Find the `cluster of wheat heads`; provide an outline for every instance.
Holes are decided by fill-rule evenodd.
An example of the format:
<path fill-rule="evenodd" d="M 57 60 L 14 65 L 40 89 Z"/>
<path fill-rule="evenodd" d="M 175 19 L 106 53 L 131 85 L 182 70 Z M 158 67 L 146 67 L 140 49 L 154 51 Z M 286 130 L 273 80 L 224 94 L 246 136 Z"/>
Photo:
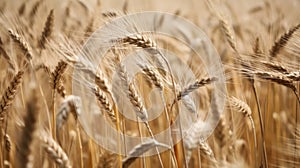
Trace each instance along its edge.
<path fill-rule="evenodd" d="M 1 167 L 186 167 L 298 167 L 300 163 L 298 114 L 300 106 L 299 92 L 300 86 L 300 32 L 299 19 L 300 14 L 296 8 L 299 2 L 295 0 L 281 1 L 236 1 L 232 0 L 226 1 L 189 2 L 175 1 L 153 2 L 127 0 L 115 2 L 101 1 L 62 1 L 32 0 L 16 1 L 0 0 L 1 17 L 0 36 L 0 95 L 0 163 Z M 225 69 L 227 92 L 228 96 L 224 113 L 219 117 L 219 122 L 212 135 L 208 139 L 202 140 L 197 126 L 186 135 L 184 140 L 175 145 L 172 141 L 172 131 L 163 143 L 154 136 L 169 127 L 178 115 L 176 105 L 182 106 L 187 117 L 186 121 L 202 124 L 211 106 L 218 110 L 218 100 L 213 93 L 213 84 L 219 79 L 208 76 L 201 60 L 194 60 L 194 54 L 184 45 L 166 37 L 157 37 L 151 34 L 137 34 L 113 41 L 119 45 L 114 46 L 100 63 L 84 62 L 75 56 L 88 54 L 82 52 L 82 47 L 91 34 L 101 26 L 106 24 L 116 17 L 136 11 L 135 9 L 167 11 L 191 20 L 206 32 L 220 55 Z M 82 126 L 78 120 L 88 105 L 81 102 L 87 98 L 73 95 L 72 84 L 74 80 L 84 85 L 98 104 L 98 118 L 85 118 L 86 123 L 96 120 L 94 127 L 109 137 L 111 133 L 101 129 L 101 121 L 105 121 L 117 131 L 135 137 L 147 137 L 134 146 L 127 146 L 123 138 L 106 140 L 108 146 L 115 145 L 121 151 L 125 151 L 126 156 L 119 155 L 98 144 Z M 195 72 L 195 79 L 178 80 L 180 75 L 188 72 L 173 72 L 173 80 L 168 68 L 157 68 L 157 65 L 165 65 L 164 60 L 138 59 L 133 61 L 139 71 L 138 75 L 132 76 L 132 68 L 122 64 L 127 54 L 134 50 L 146 48 L 144 55 L 150 55 L 158 46 L 167 49 L 180 56 L 180 60 Z M 81 68 L 92 80 L 83 80 L 84 75 L 73 78 L 72 73 L 75 68 Z M 199 42 L 191 36 L 185 36 L 191 45 Z M 179 25 L 173 29 L 179 34 L 183 33 Z M 147 120 L 157 114 L 161 116 L 151 121 Z M 152 103 L 157 103 L 159 107 L 150 109 Z M 120 113 L 121 109 L 125 109 L 132 114 Z M 117 79 L 112 81 L 112 74 L 117 74 Z M 176 62 L 169 62 L 173 70 Z M 150 151 L 154 154 L 151 156 L 143 155 Z M 120 105 L 116 102 L 124 100 L 126 103 Z M 129 121 L 127 117 L 135 119 Z"/>

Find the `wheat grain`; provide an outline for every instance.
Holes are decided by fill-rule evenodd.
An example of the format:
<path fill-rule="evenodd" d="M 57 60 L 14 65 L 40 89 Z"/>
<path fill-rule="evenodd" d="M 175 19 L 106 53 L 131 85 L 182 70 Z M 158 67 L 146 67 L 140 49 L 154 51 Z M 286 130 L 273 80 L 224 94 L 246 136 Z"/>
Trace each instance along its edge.
<path fill-rule="evenodd" d="M 5 144 L 5 148 L 8 153 L 11 152 L 11 139 L 9 135 L 7 134 L 4 135 Z"/>
<path fill-rule="evenodd" d="M 292 72 L 288 73 L 290 74 L 286 74 L 286 77 L 294 81 L 300 81 L 300 71 L 296 71 Z"/>

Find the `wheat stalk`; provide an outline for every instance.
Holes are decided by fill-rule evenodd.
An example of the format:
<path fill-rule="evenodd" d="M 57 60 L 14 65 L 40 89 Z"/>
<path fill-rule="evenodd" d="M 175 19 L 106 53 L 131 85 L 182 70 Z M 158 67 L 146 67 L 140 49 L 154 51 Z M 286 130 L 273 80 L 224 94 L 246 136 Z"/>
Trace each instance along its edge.
<path fill-rule="evenodd" d="M 257 147 L 257 141 L 255 125 L 251 114 L 252 114 L 251 108 L 250 108 L 248 104 L 243 101 L 239 99 L 234 97 L 230 97 L 229 100 L 230 106 L 237 110 L 239 112 L 240 112 L 248 118 L 251 123 L 251 125 L 253 133 L 254 144 L 255 154 L 254 152 L 255 158 L 255 166 L 257 166 L 257 157 L 256 153 Z M 264 150 L 264 155 L 266 155 L 265 152 Z M 265 148 L 263 145 L 263 149 Z"/>

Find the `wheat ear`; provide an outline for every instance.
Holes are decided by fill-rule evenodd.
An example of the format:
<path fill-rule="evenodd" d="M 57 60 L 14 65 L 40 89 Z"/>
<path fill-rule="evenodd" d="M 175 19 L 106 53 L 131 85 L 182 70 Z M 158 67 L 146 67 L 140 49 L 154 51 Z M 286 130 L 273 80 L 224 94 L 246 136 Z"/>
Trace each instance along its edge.
<path fill-rule="evenodd" d="M 187 95 L 197 89 L 204 86 L 212 83 L 218 80 L 217 79 L 216 77 L 212 77 L 210 78 L 205 78 L 198 80 L 197 80 L 193 83 L 184 88 L 182 91 L 181 90 L 177 96 L 178 101 L 179 100 L 183 97 Z"/>
<path fill-rule="evenodd" d="M 28 3 L 24 2 L 23 2 L 19 8 L 18 11 L 19 16 L 22 16 L 24 13 L 26 8 L 26 4 Z"/>
<path fill-rule="evenodd" d="M 251 109 L 248 104 L 241 100 L 234 97 L 230 97 L 232 98 L 229 98 L 229 102 L 231 106 L 232 107 L 239 112 L 240 112 L 248 118 L 251 123 L 252 130 L 253 134 L 254 143 L 255 153 L 254 152 L 255 158 L 255 166 L 257 166 L 257 153 L 256 155 L 257 147 L 257 141 L 255 125 L 252 117 L 252 113 Z"/>
<path fill-rule="evenodd" d="M 3 113 L 9 108 L 17 93 L 18 89 L 21 84 L 23 78 L 24 72 L 23 70 L 20 70 L 14 77 L 9 86 L 6 90 L 2 96 L 2 98 L 0 104 L 0 118 L 3 118 Z"/>
<path fill-rule="evenodd" d="M 119 74 L 121 78 L 121 79 L 126 87 L 127 95 L 131 103 L 135 109 L 135 112 L 138 118 L 140 118 L 145 125 L 151 137 L 154 139 L 154 136 L 152 131 L 149 125 L 148 120 L 148 116 L 147 111 L 133 83 L 129 81 L 128 75 L 127 71 L 125 67 L 122 63 L 120 63 L 120 67 Z M 161 166 L 164 167 L 162 161 L 161 157 L 157 148 L 156 149 L 157 153 Z"/>
<path fill-rule="evenodd" d="M 66 168 L 71 168 L 70 162 L 68 157 L 64 151 L 58 143 L 53 139 L 50 136 L 46 135 L 42 135 L 43 137 L 41 138 L 43 143 L 43 148 L 44 150 L 48 155 L 55 163 L 61 167 Z"/>
<path fill-rule="evenodd" d="M 162 147 L 170 149 L 169 145 L 163 144 L 159 142 L 154 139 L 150 139 L 150 140 L 144 142 L 137 145 L 131 150 L 126 158 L 122 160 L 123 164 L 123 168 L 125 168 L 129 167 L 132 162 L 133 164 L 133 160 L 134 161 L 140 156 L 144 153 L 153 148 L 160 147 Z"/>
<path fill-rule="evenodd" d="M 130 101 L 135 109 L 135 112 L 138 117 L 144 122 L 147 122 L 148 116 L 148 115 L 140 97 L 137 92 L 133 83 L 130 82 L 128 76 L 125 66 L 122 64 L 120 64 L 119 75 L 123 83 L 126 87 L 126 89 L 127 95 Z"/>
<path fill-rule="evenodd" d="M 214 155 L 213 151 L 207 142 L 201 142 L 199 143 L 200 151 L 202 151 L 204 155 L 210 157 L 208 158 L 212 159 L 212 161 L 216 161 L 215 155 Z"/>
<path fill-rule="evenodd" d="M 53 137 L 56 138 L 56 118 L 55 107 L 56 91 L 61 83 L 61 79 L 63 74 L 67 67 L 67 63 L 63 61 L 60 61 L 56 67 L 54 71 L 54 72 L 51 73 L 51 77 L 52 91 L 52 129 Z"/>
<path fill-rule="evenodd" d="M 26 56 L 27 60 L 31 60 L 33 56 L 32 55 L 31 50 L 28 44 L 24 39 L 20 37 L 21 36 L 12 30 L 10 28 L 8 31 L 9 35 L 13 41 L 17 44 L 25 56 Z"/>
<path fill-rule="evenodd" d="M 116 40 L 116 41 L 124 43 L 128 43 L 129 44 L 134 45 L 141 48 L 150 48 L 155 49 L 156 47 L 156 43 L 152 40 L 149 38 L 145 38 L 147 37 L 139 34 L 135 34 L 131 36 L 127 36 L 121 39 Z"/>
<path fill-rule="evenodd" d="M 170 120 L 168 112 L 166 105 L 165 99 L 163 95 L 163 88 L 164 88 L 162 80 L 158 73 L 151 67 L 150 67 L 146 65 L 140 65 L 140 68 L 141 66 L 143 72 L 148 78 L 160 91 L 160 95 L 162 100 L 162 104 L 164 105 L 164 110 L 166 117 L 168 123 L 170 123 Z M 175 156 L 175 154 L 173 148 L 171 150 L 172 159 L 176 159 Z M 177 164 L 174 166 L 178 167 L 178 166 L 176 161 L 173 163 Z M 173 145 L 173 142 L 171 138 L 171 145 Z M 172 136 L 170 130 L 170 137 Z"/>
<path fill-rule="evenodd" d="M 60 61 L 56 67 L 55 68 L 54 72 L 51 73 L 51 77 L 52 87 L 55 91 L 56 88 L 57 90 L 58 88 L 59 87 L 62 76 L 67 67 L 67 63 L 63 61 Z"/>
<path fill-rule="evenodd" d="M 288 74 L 289 72 L 289 70 L 285 67 L 284 66 L 277 63 L 270 62 L 266 61 L 261 61 L 262 65 L 263 63 L 264 65 L 272 70 L 279 72 L 283 74 Z"/>
<path fill-rule="evenodd" d="M 4 144 L 6 152 L 5 151 L 4 157 L 5 155 L 5 160 L 8 162 L 12 161 L 11 160 L 11 152 L 12 144 L 10 136 L 7 134 L 5 134 L 4 137 Z"/>
<path fill-rule="evenodd" d="M 31 27 L 34 25 L 34 21 L 36 20 L 35 16 L 38 10 L 38 8 L 39 10 L 43 1 L 42 0 L 38 0 L 38 1 L 34 3 L 32 8 L 31 9 L 29 13 L 29 18 L 30 18 L 29 22 Z"/>
<path fill-rule="evenodd" d="M 216 142 L 219 144 L 221 157 L 224 161 L 224 157 L 222 156 L 226 156 L 226 154 L 224 150 L 224 148 L 228 142 L 229 137 L 228 134 L 229 130 L 228 129 L 228 125 L 227 127 L 228 123 L 226 121 L 225 116 L 221 116 L 220 119 L 220 120 L 217 126 L 214 131 L 214 134 L 216 138 Z"/>
<path fill-rule="evenodd" d="M 98 70 L 95 76 L 95 82 L 96 84 L 99 88 L 100 89 L 110 94 L 111 94 L 108 82 L 103 73 L 101 70 Z"/>
<path fill-rule="evenodd" d="M 223 33 L 224 33 L 227 41 L 232 49 L 236 52 L 237 52 L 236 41 L 234 37 L 235 37 L 234 34 L 232 27 L 230 26 L 228 22 L 225 18 L 220 16 L 219 19 Z"/>
<path fill-rule="evenodd" d="M 41 49 L 44 49 L 45 47 L 46 40 L 50 37 L 53 31 L 54 23 L 54 13 L 53 8 L 48 15 L 45 24 L 42 34 L 39 41 L 39 45 Z"/>
<path fill-rule="evenodd" d="M 98 100 L 101 104 L 102 106 L 105 110 L 111 120 L 115 125 L 116 123 L 116 118 L 115 113 L 113 109 L 113 107 L 109 101 L 108 98 L 102 90 L 97 87 L 93 89 L 93 91 Z"/>
<path fill-rule="evenodd" d="M 299 24 L 295 26 L 290 29 L 285 33 L 276 41 L 275 42 L 270 51 L 269 52 L 270 56 L 274 58 L 275 57 L 277 56 L 281 49 L 285 47 L 287 43 L 292 37 L 295 32 L 300 28 L 300 24 Z"/>
<path fill-rule="evenodd" d="M 116 165 L 113 164 L 116 162 L 116 154 L 109 152 L 106 151 L 100 156 L 99 161 L 97 167 L 98 168 L 114 168 Z"/>
<path fill-rule="evenodd" d="M 163 54 L 163 53 L 158 50 L 157 51 L 157 46 L 155 42 L 154 41 L 139 34 L 138 35 L 128 36 L 122 39 L 118 39 L 115 41 L 119 42 L 128 43 L 148 50 L 145 50 L 150 53 L 150 54 L 154 56 L 153 58 L 160 67 L 163 67 L 163 64 L 159 58 L 163 59 L 163 60 L 167 66 L 169 72 L 171 77 L 173 90 L 173 93 L 175 97 L 175 104 L 177 101 L 177 93 L 175 85 L 175 82 L 172 70 L 170 65 L 168 61 L 164 55 Z M 181 164 L 182 156 L 179 151 L 182 150 L 184 163 L 187 168 L 188 166 L 185 157 L 183 145 L 183 143 L 174 146 L 175 150 L 176 148 L 175 152 L 177 159 L 178 164 Z M 181 124 L 179 124 L 180 129 L 180 135 L 182 138 L 182 133 Z M 179 111 L 179 106 L 180 105 L 176 104 L 176 109 L 178 113 Z M 179 123 L 180 123 L 180 117 L 179 119 Z"/>
<path fill-rule="evenodd" d="M 155 86 L 161 90 L 163 90 L 163 85 L 162 80 L 158 74 L 159 73 L 157 73 L 153 70 L 154 69 L 150 67 L 145 65 L 146 66 L 142 66 L 142 70 L 143 72 Z"/>
<path fill-rule="evenodd" d="M 58 115 L 57 113 L 56 120 L 56 129 L 59 130 L 64 124 L 67 120 L 68 119 L 69 113 L 72 113 L 76 121 L 81 112 L 81 101 L 80 97 L 72 95 L 69 95 L 64 99 L 59 108 Z"/>
<path fill-rule="evenodd" d="M 35 91 L 32 93 L 35 93 L 31 101 L 27 103 L 27 113 L 24 119 L 24 123 L 25 127 L 23 129 L 22 133 L 20 137 L 20 151 L 17 156 L 18 161 L 16 162 L 18 163 L 23 165 L 23 166 L 19 165 L 19 166 L 23 167 L 25 164 L 25 167 L 32 167 L 33 161 L 32 151 L 33 149 L 32 147 L 35 136 L 36 126 L 38 118 L 39 110 L 37 106 L 37 100 L 36 93 Z"/>

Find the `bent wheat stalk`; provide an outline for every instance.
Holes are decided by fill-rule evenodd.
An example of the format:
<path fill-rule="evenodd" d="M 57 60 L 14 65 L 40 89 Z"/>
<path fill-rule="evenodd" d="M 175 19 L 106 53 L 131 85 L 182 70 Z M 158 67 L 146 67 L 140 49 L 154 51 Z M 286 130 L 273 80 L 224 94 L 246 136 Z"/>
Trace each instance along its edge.
<path fill-rule="evenodd" d="M 252 116 L 251 117 L 252 112 L 248 104 L 241 100 L 234 97 L 230 97 L 229 100 L 230 106 L 231 106 L 237 110 L 237 111 L 242 113 L 250 120 L 253 134 L 254 143 L 254 147 L 255 151 L 254 150 L 255 160 L 255 165 L 257 168 L 257 156 L 256 152 L 257 148 L 257 141 L 255 129 L 255 125 Z"/>
<path fill-rule="evenodd" d="M 153 139 L 155 139 L 152 131 L 149 125 L 148 120 L 148 116 L 147 112 L 139 95 L 137 92 L 133 83 L 129 81 L 129 79 L 127 71 L 124 65 L 120 62 L 119 71 L 119 75 L 123 83 L 126 87 L 127 96 L 129 99 L 134 108 L 134 110 L 138 118 L 140 118 L 145 125 L 150 135 Z M 157 153 L 161 166 L 164 167 L 163 164 L 161 157 L 157 148 L 156 149 Z"/>
<path fill-rule="evenodd" d="M 144 153 L 153 148 L 162 147 L 166 148 L 171 149 L 171 147 L 165 144 L 159 142 L 154 139 L 151 139 L 149 140 L 139 144 L 132 149 L 129 153 L 127 157 L 122 161 L 123 163 L 123 168 L 125 168 L 129 167 L 131 163 L 132 163 L 140 156 Z"/>

